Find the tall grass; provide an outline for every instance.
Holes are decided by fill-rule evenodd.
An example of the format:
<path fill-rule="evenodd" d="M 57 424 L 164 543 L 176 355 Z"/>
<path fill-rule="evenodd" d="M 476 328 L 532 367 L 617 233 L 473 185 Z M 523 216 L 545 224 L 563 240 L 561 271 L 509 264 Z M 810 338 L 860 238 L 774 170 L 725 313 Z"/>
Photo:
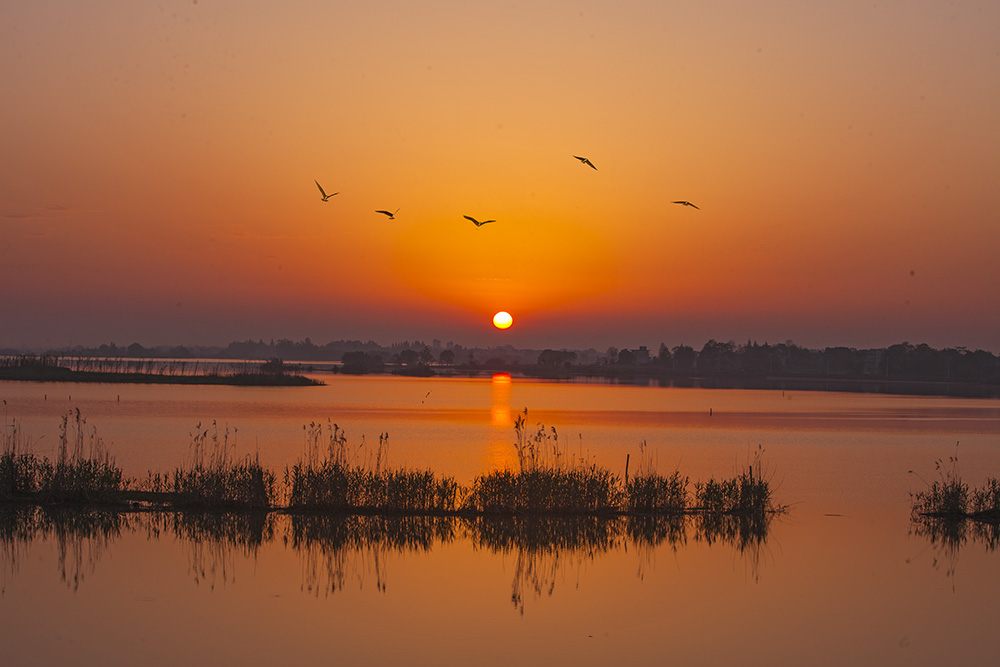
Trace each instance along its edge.
<path fill-rule="evenodd" d="M 961 478 L 957 450 L 955 455 L 948 457 L 947 463 L 942 459 L 936 459 L 935 466 L 938 478 L 928 485 L 926 490 L 911 493 L 911 512 L 914 517 L 922 516 L 957 519 L 970 518 L 996 522 L 1000 521 L 1000 482 L 995 478 L 988 478 L 983 487 L 973 488 Z"/>
<path fill-rule="evenodd" d="M 305 427 L 305 454 L 292 467 L 286 467 L 284 476 L 288 508 L 297 510 L 318 509 L 346 512 L 435 513 L 454 512 L 457 508 L 460 487 L 452 477 L 439 477 L 432 472 L 408 469 L 390 469 L 387 463 L 389 438 L 387 433 L 380 434 L 378 448 L 369 448 L 363 438 L 357 447 L 352 447 L 343 429 L 328 420 L 326 424 L 314 422 Z"/>
<path fill-rule="evenodd" d="M 190 458 L 186 465 L 176 468 L 169 478 L 149 476 L 153 489 L 161 489 L 167 485 L 175 496 L 175 501 L 184 505 L 217 508 L 270 509 L 274 503 L 276 488 L 276 477 L 273 472 L 264 468 L 256 455 L 235 459 L 236 429 L 232 429 L 232 438 L 227 424 L 221 431 L 214 419 L 210 428 L 203 428 L 199 422 L 191 436 Z"/>
<path fill-rule="evenodd" d="M 62 415 L 58 448 L 54 461 L 32 453 L 17 421 L 4 429 L 0 459 L 0 498 L 7 500 L 30 499 L 36 502 L 49 503 L 84 502 L 115 502 L 128 487 L 128 483 L 98 434 L 96 427 L 89 426 L 78 409 Z"/>
<path fill-rule="evenodd" d="M 206 428 L 199 423 L 190 435 L 189 455 L 183 465 L 166 474 L 149 472 L 143 482 L 125 479 L 97 433 L 76 410 L 63 416 L 56 460 L 35 457 L 17 423 L 4 429 L 0 463 L 0 500 L 31 500 L 36 502 L 129 503 L 140 502 L 163 507 L 270 510 L 280 508 L 348 513 L 517 515 L 524 514 L 609 514 L 652 515 L 698 513 L 742 515 L 781 511 L 773 502 L 771 486 L 763 472 L 760 448 L 745 470 L 733 478 L 697 483 L 691 495 L 688 478 L 676 470 L 666 476 L 657 472 L 654 459 L 641 442 L 636 474 L 627 479 L 566 448 L 554 427 L 528 426 L 526 410 L 517 416 L 514 426 L 518 470 L 498 470 L 476 476 L 470 486 L 427 470 L 393 468 L 388 465 L 389 435 L 381 432 L 376 445 L 369 445 L 363 435 L 357 445 L 347 439 L 346 432 L 330 420 L 303 426 L 304 452 L 294 465 L 285 467 L 283 483 L 279 488 L 276 474 L 262 465 L 258 455 L 236 456 L 236 429 L 213 422 Z M 994 482 L 974 496 L 974 505 L 982 510 L 1000 505 L 1000 485 Z"/>
<path fill-rule="evenodd" d="M 745 470 L 732 479 L 714 480 L 696 484 L 693 500 L 688 493 L 689 478 L 677 471 L 665 476 L 657 472 L 653 458 L 646 450 L 646 442 L 640 443 L 640 457 L 637 474 L 626 481 L 610 471 L 570 455 L 560 444 L 557 431 L 540 423 L 532 428 L 527 425 L 527 410 L 515 419 L 515 448 L 520 470 L 500 470 L 476 477 L 462 507 L 469 512 L 490 514 L 549 513 L 597 513 L 606 512 L 634 514 L 700 512 L 718 514 L 738 514 L 778 512 L 783 509 L 774 504 L 770 482 L 763 473 L 762 463 L 763 449 L 759 448 Z"/>
<path fill-rule="evenodd" d="M 697 509 L 711 514 L 722 515 L 728 514 L 737 515 L 760 514 L 781 509 L 774 504 L 769 480 L 765 477 L 762 463 L 763 449 L 759 446 L 746 469 L 733 478 L 720 480 L 711 479 L 695 485 L 695 505 Z"/>
<path fill-rule="evenodd" d="M 607 470 L 574 458 L 560 444 L 555 427 L 548 429 L 541 422 L 533 429 L 528 428 L 525 411 L 517 416 L 514 426 L 516 437 L 514 444 L 518 460 L 519 471 L 502 470 L 476 476 L 461 508 L 466 511 L 489 514 L 513 514 L 529 512 L 548 513 L 580 513 L 613 512 L 620 510 L 623 492 L 620 478 Z"/>
<path fill-rule="evenodd" d="M 630 513 L 683 513 L 688 507 L 688 477 L 682 475 L 676 470 L 668 476 L 663 476 L 656 471 L 656 465 L 652 455 L 648 452 L 646 442 L 642 441 L 639 446 L 639 458 L 636 474 L 626 482 L 625 496 L 626 500 L 626 510 Z"/>

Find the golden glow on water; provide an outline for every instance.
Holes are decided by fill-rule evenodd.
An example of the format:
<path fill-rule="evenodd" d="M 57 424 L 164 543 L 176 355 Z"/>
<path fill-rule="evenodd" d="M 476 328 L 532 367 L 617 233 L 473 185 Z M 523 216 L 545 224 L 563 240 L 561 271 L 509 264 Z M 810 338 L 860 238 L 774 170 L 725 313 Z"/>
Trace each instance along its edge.
<path fill-rule="evenodd" d="M 476 648 L 503 665 L 537 654 L 575 664 L 610 664 L 625 657 L 669 655 L 681 663 L 798 664 L 821 649 L 832 663 L 906 663 L 985 662 L 1000 576 L 997 550 L 970 533 L 964 545 L 935 541 L 910 531 L 907 493 L 919 489 L 910 468 L 931 479 L 934 460 L 955 453 L 955 440 L 970 485 L 999 469 L 1000 402 L 995 401 L 865 395 L 706 390 L 542 382 L 500 374 L 487 378 L 326 377 L 327 387 L 270 391 L 253 388 L 3 384 L 8 417 L 20 420 L 36 451 L 49 455 L 61 413 L 78 406 L 130 474 L 179 465 L 188 453 L 188 432 L 208 415 L 238 432 L 237 454 L 257 446 L 266 465 L 280 470 L 302 453 L 302 423 L 332 418 L 354 443 L 387 430 L 391 436 L 390 463 L 435 470 L 467 484 L 479 472 L 516 467 L 511 419 L 527 406 L 529 423 L 559 428 L 560 443 L 571 443 L 616 472 L 644 440 L 666 473 L 676 468 L 694 481 L 731 475 L 760 444 L 780 502 L 791 504 L 791 514 L 774 522 L 762 540 L 702 534 L 693 522 L 673 537 L 599 528 L 560 534 L 531 524 L 509 533 L 471 525 L 441 528 L 416 520 L 413 538 L 391 519 L 367 517 L 354 533 L 325 517 L 246 517 L 213 532 L 213 522 L 171 515 L 157 531 L 133 519 L 86 523 L 78 535 L 51 527 L 0 536 L 10 548 L 0 549 L 0 626 L 6 629 L 5 655 L 15 664 L 102 663 L 177 664 L 188 646 L 198 645 L 202 661 L 260 663 L 259 656 L 290 655 L 315 664 L 335 652 L 347 662 L 468 664 L 468 647 L 454 642 L 455 633 L 476 638 Z M 226 619 L 225 639 L 206 641 L 203 629 Z M 401 639 L 386 638 L 385 627 L 407 627 Z M 56 626 L 63 641 L 45 639 Z M 717 642 L 721 630 L 734 641 Z"/>
<path fill-rule="evenodd" d="M 494 373 L 490 379 L 490 424 L 489 441 L 483 461 L 484 468 L 482 472 L 516 468 L 516 458 L 513 451 L 514 436 L 511 403 L 513 381 L 509 373 Z"/>
<path fill-rule="evenodd" d="M 508 427 L 512 425 L 511 412 L 511 398 L 512 380 L 509 373 L 495 373 L 491 379 L 491 424 L 496 427 Z"/>

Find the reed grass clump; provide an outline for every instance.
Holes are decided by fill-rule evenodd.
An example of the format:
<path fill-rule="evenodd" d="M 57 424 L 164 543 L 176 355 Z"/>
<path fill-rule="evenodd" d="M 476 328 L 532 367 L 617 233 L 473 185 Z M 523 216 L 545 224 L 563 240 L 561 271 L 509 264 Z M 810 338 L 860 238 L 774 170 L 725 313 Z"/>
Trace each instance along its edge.
<path fill-rule="evenodd" d="M 759 447 L 745 470 L 733 478 L 721 480 L 710 479 L 706 482 L 695 484 L 695 507 L 702 512 L 719 515 L 736 515 L 761 514 L 780 511 L 773 501 L 770 483 L 763 473 L 762 462 L 763 449 Z"/>
<path fill-rule="evenodd" d="M 989 478 L 982 488 L 976 488 L 972 490 L 972 498 L 971 505 L 973 514 L 984 518 L 988 517 L 995 521 L 1000 521 L 1000 482 L 995 478 Z"/>
<path fill-rule="evenodd" d="M 533 432 L 526 426 L 526 410 L 515 419 L 516 445 L 519 471 L 501 470 L 477 476 L 463 504 L 463 510 L 489 514 L 515 514 L 529 512 L 552 513 L 586 513 L 619 511 L 623 493 L 620 478 L 609 471 L 592 464 L 588 465 L 582 457 L 575 459 L 560 445 L 556 429 L 539 424 Z"/>
<path fill-rule="evenodd" d="M 630 513 L 683 513 L 688 507 L 688 488 L 689 479 L 676 470 L 668 476 L 663 476 L 656 471 L 656 463 L 648 451 L 644 440 L 639 446 L 639 458 L 636 475 L 626 481 L 625 495 L 626 501 L 626 510 Z"/>
<path fill-rule="evenodd" d="M 42 460 L 28 451 L 28 443 L 21 430 L 19 422 L 15 421 L 10 428 L 5 428 L 2 434 L 2 451 L 0 451 L 0 499 L 12 500 L 36 494 L 42 485 Z"/>
<path fill-rule="evenodd" d="M 663 476 L 654 472 L 634 477 L 627 482 L 626 487 L 627 510 L 631 513 L 675 513 L 684 512 L 688 507 L 687 477 L 681 475 L 679 471 L 675 471 L 668 476 Z"/>
<path fill-rule="evenodd" d="M 972 518 L 984 521 L 1000 522 L 1000 481 L 990 477 L 982 487 L 974 488 L 961 479 L 957 453 L 953 456 L 949 456 L 947 460 L 939 459 L 935 461 L 935 468 L 939 477 L 927 486 L 928 489 L 911 494 L 911 511 L 914 516 L 923 516 L 947 518 Z"/>
<path fill-rule="evenodd" d="M 96 503 L 117 501 L 128 486 L 128 482 L 105 446 L 95 427 L 89 427 L 78 409 L 62 415 L 57 453 L 54 461 L 29 451 L 28 443 L 17 422 L 4 431 L 2 449 L 0 456 L 0 498 L 7 500 L 31 500 L 44 503 L 90 502 Z"/>
<path fill-rule="evenodd" d="M 191 458 L 187 465 L 175 469 L 172 475 L 167 478 L 169 489 L 174 495 L 175 502 L 183 505 L 216 508 L 269 509 L 275 501 L 276 477 L 273 472 L 263 467 L 257 455 L 237 460 L 232 453 L 235 449 L 236 429 L 232 430 L 232 439 L 228 425 L 220 433 L 217 423 L 213 420 L 211 427 L 202 429 L 200 422 L 191 436 Z M 161 477 L 150 476 L 154 487 L 161 487 Z"/>
<path fill-rule="evenodd" d="M 314 422 L 304 427 L 306 449 L 304 457 L 290 467 L 286 467 L 284 477 L 289 509 L 319 509 L 344 512 L 433 513 L 455 512 L 458 505 L 460 487 L 453 478 L 436 475 L 432 472 L 408 469 L 389 469 L 387 464 L 388 448 L 388 433 L 380 434 L 378 448 L 368 448 L 363 437 L 357 448 L 351 446 L 343 429 L 328 421 L 326 425 Z"/>
<path fill-rule="evenodd" d="M 305 449 L 303 456 L 284 471 L 284 484 L 279 490 L 275 473 L 263 466 L 257 456 L 236 457 L 236 430 L 213 423 L 204 429 L 199 422 L 191 436 L 188 461 L 168 474 L 148 472 L 145 481 L 126 480 L 96 432 L 76 410 L 63 415 L 58 455 L 54 461 L 33 454 L 17 423 L 4 429 L 0 459 L 0 501 L 105 503 L 220 510 L 269 510 L 278 508 L 369 514 L 471 514 L 494 515 L 550 514 L 610 514 L 655 515 L 693 513 L 728 514 L 781 512 L 772 502 L 770 483 L 762 473 L 760 450 L 744 472 L 733 478 L 696 484 L 693 499 L 688 490 L 690 480 L 678 471 L 662 476 L 641 443 L 638 473 L 629 479 L 627 461 L 624 478 L 563 447 L 556 429 L 540 424 L 528 428 L 526 410 L 515 419 L 517 470 L 498 470 L 477 476 L 469 486 L 430 471 L 388 467 L 389 437 L 380 433 L 377 446 L 368 446 L 363 435 L 358 446 L 349 442 L 344 430 L 330 421 L 303 426 Z M 1000 484 L 995 481 L 972 496 L 975 511 L 1000 513 Z M 937 484 L 919 502 L 933 504 L 940 493 Z"/>
<path fill-rule="evenodd" d="M 588 513 L 617 511 L 620 505 L 621 485 L 618 477 L 606 470 L 593 466 L 574 470 L 546 469 L 513 472 L 507 469 L 477 476 L 463 506 L 464 510 L 486 514 L 514 514 L 530 512 L 549 513 Z"/>

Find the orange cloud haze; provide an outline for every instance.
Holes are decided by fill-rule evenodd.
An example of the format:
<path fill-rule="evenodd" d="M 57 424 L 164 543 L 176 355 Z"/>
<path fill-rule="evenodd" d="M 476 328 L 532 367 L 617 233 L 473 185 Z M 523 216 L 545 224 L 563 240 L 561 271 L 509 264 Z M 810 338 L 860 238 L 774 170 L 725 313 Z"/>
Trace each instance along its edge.
<path fill-rule="evenodd" d="M 793 340 L 802 344 L 874 346 L 904 341 L 998 349 L 996 248 L 1000 247 L 1000 92 L 995 34 L 1000 8 L 968 2 L 870 6 L 856 1 L 821 7 L 781 0 L 750 6 L 739 3 L 557 2 L 522 5 L 447 2 L 162 2 L 157 7 L 112 0 L 95 5 L 60 2 L 17 3 L 2 10 L 5 103 L 0 109 L 5 134 L 0 191 L 1 347 L 78 343 L 217 344 L 244 338 L 442 338 L 459 342 L 551 347 L 699 343 L 707 338 Z M 493 330 L 489 318 L 503 308 L 517 321 L 508 333 Z M 323 203 L 312 179 L 338 195 Z M 497 222 L 476 228 L 464 215 Z M 374 213 L 399 208 L 395 221 Z M 572 159 L 588 155 L 597 171 Z M 670 203 L 689 199 L 699 210 Z"/>

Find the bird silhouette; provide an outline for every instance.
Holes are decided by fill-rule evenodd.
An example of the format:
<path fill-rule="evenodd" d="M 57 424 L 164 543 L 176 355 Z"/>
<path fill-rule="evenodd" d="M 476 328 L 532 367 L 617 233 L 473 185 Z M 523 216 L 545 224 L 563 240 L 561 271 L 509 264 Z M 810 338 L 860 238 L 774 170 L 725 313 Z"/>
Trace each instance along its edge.
<path fill-rule="evenodd" d="M 491 220 L 479 221 L 472 217 L 465 214 L 464 218 L 474 223 L 478 227 L 490 223 L 495 222 L 495 220 Z"/>
<path fill-rule="evenodd" d="M 587 158 L 585 157 L 576 156 L 574 155 L 573 157 L 579 160 L 584 164 L 589 166 L 594 169 L 597 170 L 596 166 Z"/>
<path fill-rule="evenodd" d="M 314 178 L 314 181 L 319 189 L 322 195 L 322 202 L 328 202 L 329 198 L 340 193 L 336 192 L 328 195 L 324 190 L 320 184 Z"/>
<path fill-rule="evenodd" d="M 385 215 L 389 218 L 388 219 L 392 220 L 394 219 L 394 215 L 399 212 L 397 207 L 397 211 L 391 212 L 384 210 L 377 210 L 374 212 L 379 213 Z"/>
<path fill-rule="evenodd" d="M 699 210 L 701 209 L 697 206 L 688 201 L 681 200 L 677 201 L 672 202 L 672 203 L 691 207 Z"/>

